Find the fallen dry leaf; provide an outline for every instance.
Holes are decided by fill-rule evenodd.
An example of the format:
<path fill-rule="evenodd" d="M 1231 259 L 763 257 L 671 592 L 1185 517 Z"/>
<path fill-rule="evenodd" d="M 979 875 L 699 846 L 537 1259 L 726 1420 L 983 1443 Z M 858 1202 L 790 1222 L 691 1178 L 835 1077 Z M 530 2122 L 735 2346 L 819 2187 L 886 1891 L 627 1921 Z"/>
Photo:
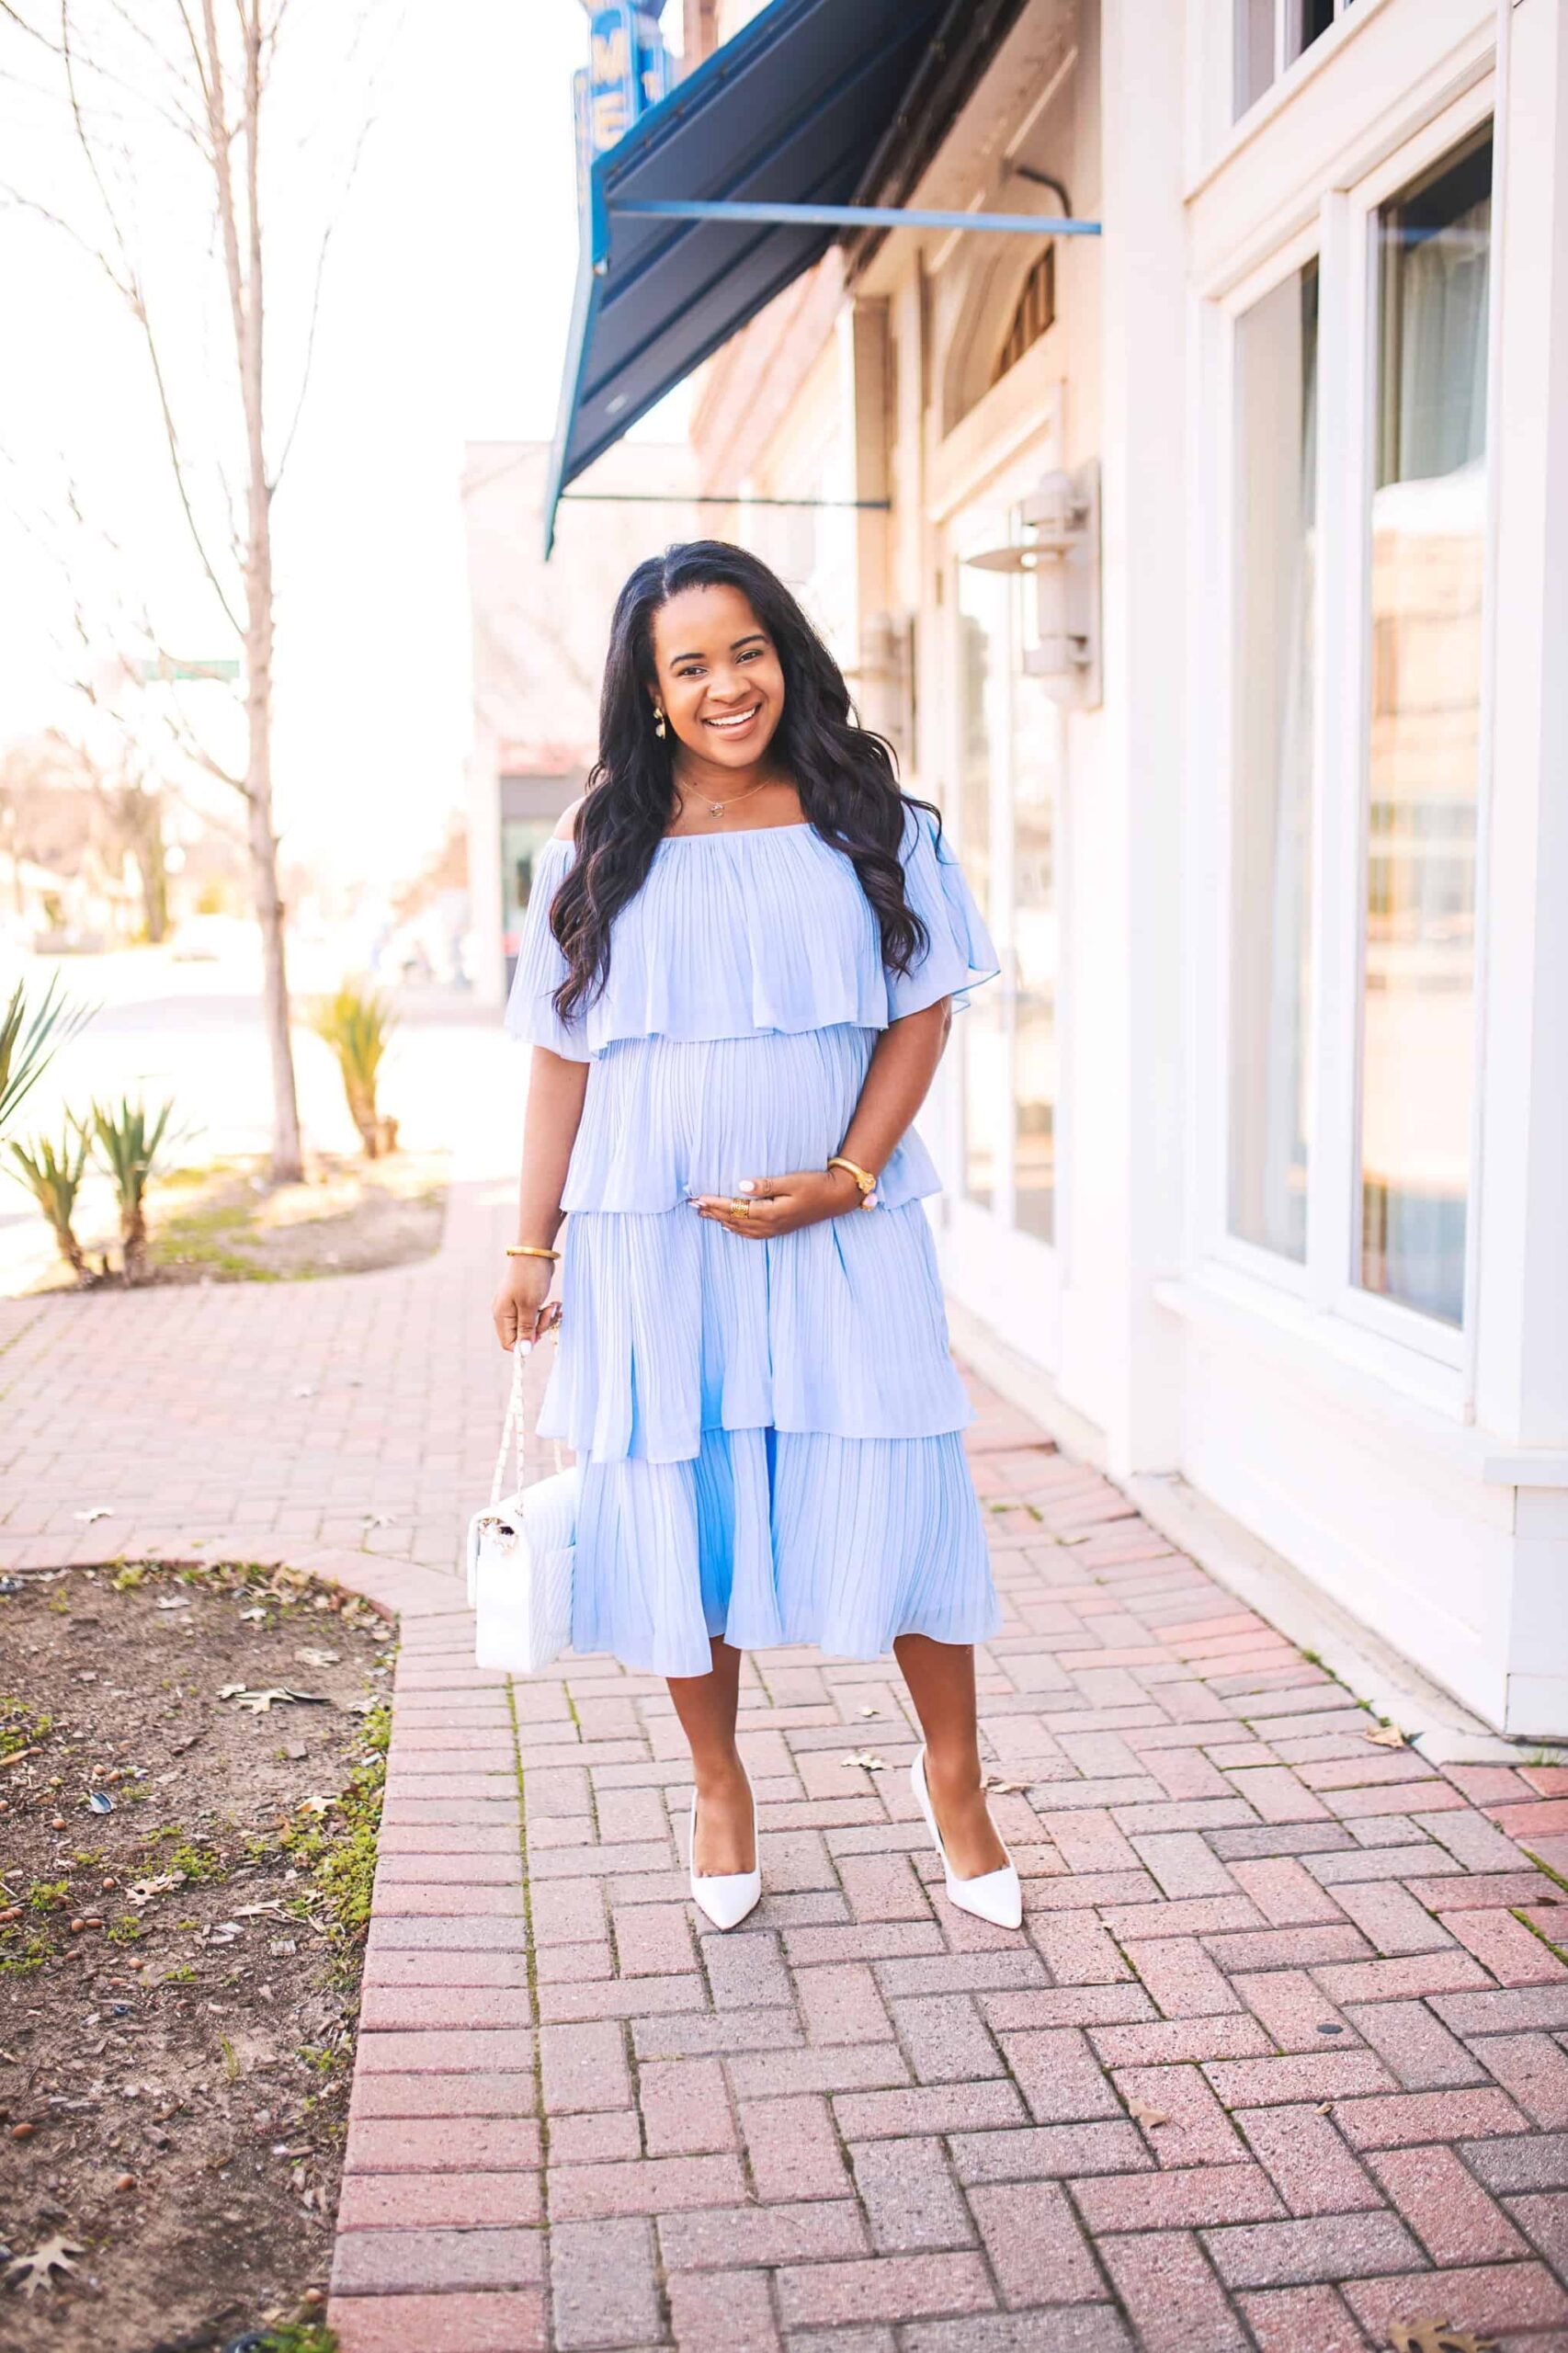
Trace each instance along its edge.
<path fill-rule="evenodd" d="M 1376 1725 L 1367 1730 L 1363 1735 L 1366 1740 L 1375 1745 L 1391 1749 L 1403 1749 L 1409 1745 L 1404 1734 L 1395 1725 Z"/>
<path fill-rule="evenodd" d="M 185 1874 L 180 1871 L 156 1875 L 132 1883 L 126 1888 L 125 1893 L 129 1902 L 136 1905 L 144 1904 L 162 1893 L 172 1892 L 184 1884 Z"/>
<path fill-rule="evenodd" d="M 846 1768 L 858 1768 L 873 1772 L 887 1770 L 886 1762 L 879 1756 L 863 1753 L 846 1755 L 841 1760 L 841 1765 Z"/>
<path fill-rule="evenodd" d="M 85 2251 L 81 2245 L 66 2240 L 58 2233 L 28 2255 L 17 2257 L 7 2266 L 6 2276 L 12 2285 L 31 2297 L 40 2288 L 52 2288 L 54 2271 L 64 2273 L 76 2269 L 74 2258 Z"/>
<path fill-rule="evenodd" d="M 256 1690 L 241 1687 L 231 1694 L 227 1692 L 220 1696 L 233 1696 L 235 1708 L 252 1712 L 269 1712 L 274 1703 L 330 1704 L 324 1696 L 306 1693 L 285 1687 L 275 1687 Z"/>
<path fill-rule="evenodd" d="M 1153 2109 L 1135 2099 L 1129 2103 L 1129 2112 L 1132 2119 L 1146 2130 L 1153 2130 L 1168 2123 L 1170 2120 L 1166 2114 Z"/>
<path fill-rule="evenodd" d="M 1413 2323 L 1395 2323 L 1391 2325 L 1388 2342 L 1392 2353 L 1486 2353 L 1495 2341 L 1481 2339 L 1471 2333 L 1454 2329 L 1432 2320 L 1424 2320 Z"/>
<path fill-rule="evenodd" d="M 299 1649 L 294 1654 L 296 1659 L 309 1665 L 320 1667 L 332 1666 L 341 1662 L 341 1654 L 335 1652 L 307 1647 Z"/>

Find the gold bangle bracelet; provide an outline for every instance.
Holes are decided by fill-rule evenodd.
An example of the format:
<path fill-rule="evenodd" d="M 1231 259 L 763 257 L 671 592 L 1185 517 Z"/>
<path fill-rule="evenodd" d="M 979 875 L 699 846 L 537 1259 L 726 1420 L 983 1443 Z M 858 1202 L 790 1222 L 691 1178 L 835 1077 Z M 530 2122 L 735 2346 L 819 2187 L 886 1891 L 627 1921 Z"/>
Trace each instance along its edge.
<path fill-rule="evenodd" d="M 852 1176 L 860 1194 L 862 1207 L 871 1206 L 877 1182 L 875 1176 L 843 1154 L 836 1154 L 830 1157 L 826 1165 L 828 1168 L 841 1167 Z"/>
<path fill-rule="evenodd" d="M 557 1249 L 540 1245 L 506 1245 L 506 1254 L 508 1257 L 528 1256 L 541 1257 L 554 1261 L 560 1259 L 562 1253 Z"/>
<path fill-rule="evenodd" d="M 862 1193 L 872 1193 L 876 1188 L 876 1178 L 869 1169 L 862 1169 L 858 1162 L 846 1157 L 846 1153 L 835 1153 L 829 1163 L 830 1169 L 846 1169 Z"/>

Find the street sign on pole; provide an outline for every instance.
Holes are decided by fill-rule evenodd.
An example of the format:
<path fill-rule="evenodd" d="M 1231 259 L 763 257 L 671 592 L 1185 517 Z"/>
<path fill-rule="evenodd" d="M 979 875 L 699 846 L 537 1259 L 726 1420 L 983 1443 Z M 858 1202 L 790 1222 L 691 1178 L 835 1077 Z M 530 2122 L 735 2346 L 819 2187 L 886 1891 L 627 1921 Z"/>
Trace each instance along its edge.
<path fill-rule="evenodd" d="M 238 658 L 220 658 L 208 661 L 181 661 L 165 657 L 143 659 L 136 667 L 142 683 L 205 682 L 236 683 L 242 675 Z"/>

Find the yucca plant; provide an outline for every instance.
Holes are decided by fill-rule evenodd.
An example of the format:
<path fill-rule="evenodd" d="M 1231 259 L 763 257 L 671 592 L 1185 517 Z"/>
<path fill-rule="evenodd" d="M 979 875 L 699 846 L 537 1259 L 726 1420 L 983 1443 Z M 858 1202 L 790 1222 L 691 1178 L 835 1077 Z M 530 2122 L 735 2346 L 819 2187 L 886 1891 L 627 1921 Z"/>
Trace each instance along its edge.
<path fill-rule="evenodd" d="M 362 1141 L 366 1156 L 373 1159 L 396 1149 L 397 1122 L 380 1114 L 377 1101 L 380 1073 L 396 1021 L 388 1001 L 370 986 L 347 981 L 317 1006 L 312 1025 L 337 1061 L 351 1117 Z"/>
<path fill-rule="evenodd" d="M 19 980 L 0 1016 L 0 1134 L 8 1127 L 23 1100 L 53 1055 L 91 1018 L 94 1008 L 72 1002 L 62 994 L 58 974 L 51 976 L 40 998 L 29 1007 L 25 986 Z"/>
<path fill-rule="evenodd" d="M 51 1228 L 60 1255 L 81 1282 L 90 1279 L 90 1269 L 74 1234 L 73 1222 L 75 1204 L 86 1164 L 89 1142 L 81 1125 L 67 1115 L 59 1146 L 44 1135 L 37 1137 L 29 1148 L 13 1140 L 7 1147 L 13 1165 L 11 1173 L 28 1188 Z"/>
<path fill-rule="evenodd" d="M 125 1097 L 118 1105 L 93 1103 L 85 1127 L 114 1184 L 119 1206 L 124 1281 L 130 1286 L 142 1281 L 146 1272 L 145 1192 L 167 1131 L 174 1106 L 167 1100 L 150 1117 L 142 1102 Z"/>

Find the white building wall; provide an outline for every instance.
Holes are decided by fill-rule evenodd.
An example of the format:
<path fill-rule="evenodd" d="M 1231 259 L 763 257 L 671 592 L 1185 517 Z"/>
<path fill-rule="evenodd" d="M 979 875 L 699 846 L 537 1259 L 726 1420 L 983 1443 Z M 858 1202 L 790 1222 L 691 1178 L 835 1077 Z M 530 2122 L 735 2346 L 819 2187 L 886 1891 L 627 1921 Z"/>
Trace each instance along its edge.
<path fill-rule="evenodd" d="M 1075 210 L 1103 221 L 1100 242 L 1060 242 L 1056 324 L 993 390 L 972 381 L 1000 333 L 1022 257 L 976 237 L 890 237 L 824 330 L 827 276 L 777 320 L 796 402 L 745 469 L 778 494 L 865 478 L 867 368 L 884 369 L 889 521 L 854 551 L 858 615 L 835 596 L 840 653 L 880 600 L 914 626 L 913 789 L 952 806 L 958 767 L 953 603 L 964 517 L 1018 500 L 1047 468 L 1098 458 L 1104 470 L 1104 703 L 1066 714 L 1055 848 L 1061 938 L 1057 1228 L 1050 1245 L 1010 1231 L 966 1197 L 958 1041 L 921 1124 L 945 1166 L 939 1241 L 960 1347 L 1118 1472 L 1177 1472 L 1486 1719 L 1525 1736 L 1568 1733 L 1568 9 L 1558 0 L 1360 0 L 1234 124 L 1231 0 L 1152 9 L 1141 0 L 1032 0 L 911 201 L 1015 210 L 1046 199 L 1009 168 L 1020 154 L 1066 178 Z M 1377 206 L 1496 108 L 1492 264 L 1497 307 L 1489 434 L 1493 525 L 1468 1311 L 1460 1331 L 1353 1284 L 1369 613 L 1366 603 L 1371 223 Z M 1310 254 L 1321 257 L 1319 586 L 1312 906 L 1312 1193 L 1304 1267 L 1234 1242 L 1226 1232 L 1233 451 L 1230 388 L 1234 317 Z M 729 459 L 746 442 L 741 385 L 768 375 L 767 322 L 750 330 L 711 404 Z M 838 472 L 824 463 L 821 394 L 836 379 Z M 880 306 L 883 358 L 850 304 Z"/>
<path fill-rule="evenodd" d="M 1184 868 L 1188 911 L 1188 1242 L 1183 1276 L 1158 1291 L 1183 1325 L 1177 1469 L 1485 1718 L 1526 1736 L 1568 1730 L 1568 1263 L 1561 1207 L 1568 1198 L 1562 931 L 1548 912 L 1568 893 L 1561 787 L 1568 688 L 1554 659 L 1568 587 L 1562 434 L 1567 413 L 1562 10 L 1557 1 L 1392 0 L 1348 14 L 1234 131 L 1228 122 L 1227 8 L 1212 0 L 1189 11 L 1188 196 L 1192 512 L 1214 518 L 1217 548 L 1191 547 L 1187 605 L 1194 615 Z M 1466 1325 L 1459 1334 L 1352 1286 L 1367 621 L 1363 591 L 1372 209 L 1494 110 L 1489 686 L 1483 699 L 1474 1115 Z M 1313 1237 L 1300 1272 L 1227 1241 L 1223 1214 L 1229 585 L 1226 412 L 1231 313 L 1307 251 L 1322 255 L 1319 721 L 1314 930 Z M 1514 54 L 1495 70 L 1498 25 Z"/>

